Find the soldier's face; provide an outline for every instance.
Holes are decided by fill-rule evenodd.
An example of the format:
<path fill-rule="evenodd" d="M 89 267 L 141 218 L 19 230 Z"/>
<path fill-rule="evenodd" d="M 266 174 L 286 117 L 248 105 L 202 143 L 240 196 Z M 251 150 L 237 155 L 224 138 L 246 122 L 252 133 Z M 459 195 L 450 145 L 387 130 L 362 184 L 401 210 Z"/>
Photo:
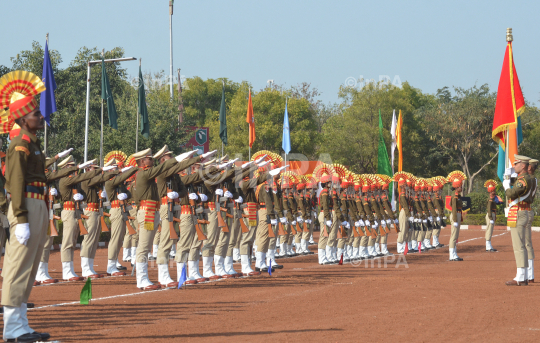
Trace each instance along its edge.
<path fill-rule="evenodd" d="M 23 117 L 22 120 L 23 125 L 31 132 L 35 132 L 44 128 L 45 123 L 44 118 L 41 113 L 39 109 L 36 109 Z"/>
<path fill-rule="evenodd" d="M 153 158 L 151 157 L 146 157 L 142 159 L 141 158 L 141 163 L 143 167 L 152 167 L 154 162 Z"/>
<path fill-rule="evenodd" d="M 515 172 L 519 174 L 525 169 L 525 171 L 528 166 L 528 163 L 526 164 L 522 162 L 520 162 L 514 165 Z"/>

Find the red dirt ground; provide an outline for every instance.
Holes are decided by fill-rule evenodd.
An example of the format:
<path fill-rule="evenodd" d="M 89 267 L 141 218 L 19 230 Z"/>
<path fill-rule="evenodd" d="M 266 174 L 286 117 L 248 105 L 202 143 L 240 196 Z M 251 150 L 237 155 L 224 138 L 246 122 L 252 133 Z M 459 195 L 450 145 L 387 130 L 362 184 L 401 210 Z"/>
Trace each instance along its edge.
<path fill-rule="evenodd" d="M 535 342 L 540 341 L 540 324 L 537 311 L 540 306 L 540 283 L 524 287 L 506 287 L 504 282 L 515 277 L 515 264 L 509 231 L 495 231 L 492 243 L 499 253 L 486 253 L 483 231 L 461 231 L 458 253 L 464 262 L 449 262 L 447 247 L 420 254 L 409 254 L 397 264 L 388 256 L 387 269 L 375 262 L 373 266 L 347 264 L 323 266 L 317 265 L 317 255 L 277 260 L 286 267 L 269 275 L 195 285 L 181 290 L 170 289 L 144 293 L 137 289 L 134 277 L 111 277 L 93 281 L 93 299 L 88 307 L 77 304 L 40 308 L 49 305 L 77 302 L 84 282 L 76 282 L 34 287 L 30 300 L 37 308 L 27 312 L 31 326 L 36 330 L 49 332 L 53 339 L 65 342 L 88 340 L 103 342 L 124 342 L 145 341 L 154 342 L 187 341 L 222 342 L 226 340 L 268 342 L 308 341 L 335 342 L 434 342 L 506 341 Z M 61 278 L 60 254 L 53 251 L 50 262 L 51 277 Z M 107 249 L 98 249 L 95 270 L 105 272 Z M 450 230 L 444 229 L 440 239 L 444 245 L 448 242 Z M 396 233 L 389 236 L 390 250 L 395 252 Z M 540 247 L 540 234 L 533 232 L 533 244 Z M 151 281 L 157 282 L 157 268 L 150 268 Z M 76 272 L 80 272 L 80 260 L 76 256 Z M 173 278 L 177 275 L 175 266 L 170 270 Z"/>

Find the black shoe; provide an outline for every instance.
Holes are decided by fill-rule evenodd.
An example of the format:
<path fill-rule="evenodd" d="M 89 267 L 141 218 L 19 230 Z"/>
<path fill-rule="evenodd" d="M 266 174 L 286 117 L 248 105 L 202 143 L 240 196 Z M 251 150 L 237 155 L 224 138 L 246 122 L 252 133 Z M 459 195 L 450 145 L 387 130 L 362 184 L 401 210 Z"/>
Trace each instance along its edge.
<path fill-rule="evenodd" d="M 40 336 L 42 341 L 48 340 L 50 338 L 50 334 L 48 333 L 40 333 L 35 331 L 31 334 L 36 334 Z"/>
<path fill-rule="evenodd" d="M 27 308 L 34 308 L 35 307 L 34 303 L 27 303 Z"/>
<path fill-rule="evenodd" d="M 120 270 L 127 270 L 127 268 L 123 266 L 117 266 L 117 269 Z"/>
<path fill-rule="evenodd" d="M 28 333 L 20 336 L 15 339 L 10 339 L 4 340 L 7 342 L 35 342 L 41 340 L 41 336 L 40 334 Z"/>
<path fill-rule="evenodd" d="M 449 261 L 463 261 L 463 259 L 458 257 L 458 258 L 452 259 Z"/>
<path fill-rule="evenodd" d="M 263 267 L 262 269 L 258 267 L 255 267 L 255 271 L 260 272 L 268 272 L 268 267 Z"/>
<path fill-rule="evenodd" d="M 156 257 L 152 256 L 151 256 L 147 259 L 150 261 L 155 261 L 156 259 Z"/>
<path fill-rule="evenodd" d="M 489 250 L 486 250 L 486 252 L 497 252 L 497 250 L 493 248 Z"/>
<path fill-rule="evenodd" d="M 444 244 L 439 243 L 437 246 L 439 248 L 444 247 Z"/>
<path fill-rule="evenodd" d="M 273 265 L 272 268 L 273 269 L 283 269 L 284 266 L 283 265 L 275 264 L 277 265 Z"/>

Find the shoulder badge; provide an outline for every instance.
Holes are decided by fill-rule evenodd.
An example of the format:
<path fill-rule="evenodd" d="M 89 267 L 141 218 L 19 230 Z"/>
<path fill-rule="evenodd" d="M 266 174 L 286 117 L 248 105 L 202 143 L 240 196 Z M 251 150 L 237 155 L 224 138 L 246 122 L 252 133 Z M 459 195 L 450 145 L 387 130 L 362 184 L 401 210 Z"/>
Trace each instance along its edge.
<path fill-rule="evenodd" d="M 25 134 L 22 135 L 22 140 L 24 140 L 29 143 L 31 142 L 30 137 Z"/>
<path fill-rule="evenodd" d="M 26 147 L 22 146 L 16 146 L 15 149 L 15 151 L 19 151 L 24 152 L 28 157 L 30 154 L 30 153 L 28 149 Z"/>

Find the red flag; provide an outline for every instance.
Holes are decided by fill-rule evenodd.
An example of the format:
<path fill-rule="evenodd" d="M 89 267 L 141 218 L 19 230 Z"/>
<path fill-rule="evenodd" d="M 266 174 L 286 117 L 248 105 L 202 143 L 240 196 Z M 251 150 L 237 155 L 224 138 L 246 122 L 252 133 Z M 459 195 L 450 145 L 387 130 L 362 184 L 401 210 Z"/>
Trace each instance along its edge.
<path fill-rule="evenodd" d="M 408 244 L 406 241 L 405 244 L 404 255 L 407 255 L 408 251 Z"/>
<path fill-rule="evenodd" d="M 248 105 L 246 122 L 249 124 L 249 145 L 251 148 L 255 140 L 255 126 L 253 110 L 251 94 L 251 90 L 249 90 L 249 94 Z"/>
<path fill-rule="evenodd" d="M 513 164 L 514 159 L 514 154 L 517 154 L 517 139 L 516 130 L 519 117 L 525 108 L 525 104 L 518 77 L 513 60 L 512 46 L 512 42 L 508 42 L 507 45 L 498 87 L 497 97 L 492 132 L 492 138 L 497 142 L 506 150 L 506 139 L 508 139 L 509 150 L 507 155 Z M 509 130 L 509 137 L 506 137 L 506 130 Z"/>
<path fill-rule="evenodd" d="M 421 242 L 418 242 L 418 251 L 420 255 L 421 253 Z"/>
<path fill-rule="evenodd" d="M 341 265 L 343 264 L 343 255 L 342 253 L 340 260 L 338 264 Z"/>

